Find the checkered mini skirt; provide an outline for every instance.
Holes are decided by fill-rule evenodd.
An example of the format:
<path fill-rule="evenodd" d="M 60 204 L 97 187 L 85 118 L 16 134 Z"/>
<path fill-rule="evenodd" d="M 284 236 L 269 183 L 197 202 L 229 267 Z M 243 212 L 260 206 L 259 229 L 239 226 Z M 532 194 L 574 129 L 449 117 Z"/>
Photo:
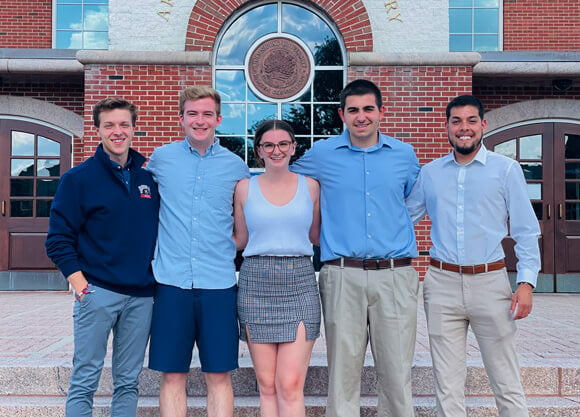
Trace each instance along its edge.
<path fill-rule="evenodd" d="M 249 333 L 250 339 L 253 343 L 279 343 L 295 341 L 299 323 L 304 323 L 307 340 L 313 340 L 320 336 L 321 311 L 318 287 L 312 262 L 310 257 L 252 256 L 245 258 L 240 270 L 238 285 L 238 314 L 240 326 L 240 339 L 247 342 L 246 328 Z"/>

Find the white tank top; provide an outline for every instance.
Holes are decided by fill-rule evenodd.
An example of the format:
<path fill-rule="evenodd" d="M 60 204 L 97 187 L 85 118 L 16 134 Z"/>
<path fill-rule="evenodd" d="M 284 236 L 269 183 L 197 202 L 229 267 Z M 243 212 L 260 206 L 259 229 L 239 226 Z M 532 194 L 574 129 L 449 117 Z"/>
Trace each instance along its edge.
<path fill-rule="evenodd" d="M 258 255 L 267 256 L 313 256 L 313 248 L 309 238 L 309 232 L 312 222 L 313 204 L 305 177 L 299 174 L 297 190 L 292 200 L 283 206 L 278 206 L 271 203 L 262 194 L 258 181 L 258 176 L 254 176 L 250 179 L 247 200 L 244 207 L 245 218 L 249 234 L 247 245 L 243 253 L 245 257 Z"/>

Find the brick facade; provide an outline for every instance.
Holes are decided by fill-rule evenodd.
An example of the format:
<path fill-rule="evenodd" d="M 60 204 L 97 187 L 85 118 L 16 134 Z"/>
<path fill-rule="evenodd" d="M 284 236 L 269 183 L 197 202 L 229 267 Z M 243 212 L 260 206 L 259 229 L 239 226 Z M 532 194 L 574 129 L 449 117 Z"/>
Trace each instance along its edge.
<path fill-rule="evenodd" d="M 52 48 L 52 0 L 2 0 L 0 10 L 0 48 Z"/>
<path fill-rule="evenodd" d="M 552 0 L 548 1 L 530 0 L 504 0 L 503 9 L 504 51 L 542 50 L 563 51 L 580 51 L 580 5 L 578 0 Z"/>

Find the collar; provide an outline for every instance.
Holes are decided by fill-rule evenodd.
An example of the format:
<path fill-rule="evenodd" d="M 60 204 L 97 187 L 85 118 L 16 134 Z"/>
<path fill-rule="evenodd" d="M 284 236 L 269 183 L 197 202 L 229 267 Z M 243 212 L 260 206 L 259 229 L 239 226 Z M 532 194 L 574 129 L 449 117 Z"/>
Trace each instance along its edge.
<path fill-rule="evenodd" d="M 214 140 L 212 144 L 207 148 L 205 154 L 203 155 L 208 155 L 208 154 L 212 155 L 216 152 L 217 152 L 220 147 L 219 140 L 215 137 Z M 183 141 L 183 145 L 185 150 L 190 153 L 195 153 L 199 155 L 200 155 L 197 149 L 193 148 L 190 144 L 187 137 L 185 137 Z"/>
<path fill-rule="evenodd" d="M 125 168 L 139 168 L 145 163 L 146 159 L 143 155 L 131 148 L 130 147 L 129 151 L 127 163 Z M 111 160 L 109 156 L 104 150 L 102 144 L 99 144 L 95 152 L 95 158 L 105 165 L 112 168 L 116 168 L 119 164 Z"/>
<path fill-rule="evenodd" d="M 344 130 L 341 135 L 334 138 L 335 142 L 335 149 L 343 147 L 347 147 L 352 150 L 357 151 L 370 152 L 383 147 L 387 147 L 392 148 L 392 141 L 396 140 L 396 139 L 378 132 L 378 143 L 368 148 L 360 148 L 352 145 L 350 139 L 350 134 L 348 130 Z"/>
<path fill-rule="evenodd" d="M 482 143 L 480 148 L 473 159 L 468 163 L 464 165 L 458 164 L 455 159 L 454 153 L 453 149 L 450 153 L 443 157 L 444 164 L 454 163 L 459 166 L 466 166 L 470 165 L 476 161 L 482 165 L 486 165 L 487 160 L 488 152 L 483 143 Z"/>

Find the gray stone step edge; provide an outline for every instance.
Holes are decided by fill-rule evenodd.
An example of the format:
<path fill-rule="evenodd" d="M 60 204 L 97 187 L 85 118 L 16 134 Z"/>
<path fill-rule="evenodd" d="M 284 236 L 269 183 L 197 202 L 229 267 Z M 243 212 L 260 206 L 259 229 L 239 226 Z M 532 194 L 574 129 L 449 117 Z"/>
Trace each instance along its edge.
<path fill-rule="evenodd" d="M 64 402 L 62 397 L 0 397 L 0 417 L 61 417 L 64 413 Z M 534 397 L 528 399 L 528 405 L 530 417 L 580 417 L 580 397 Z M 493 398 L 485 397 L 467 397 L 466 402 L 469 417 L 490 417 L 497 416 L 497 412 Z M 236 397 L 234 403 L 235 409 L 234 413 L 235 417 L 259 417 L 259 397 Z M 414 397 L 415 417 L 435 417 L 435 401 L 433 397 Z M 138 417 L 158 417 L 158 397 L 140 397 L 139 402 Z M 322 397 L 305 397 L 307 417 L 324 417 L 326 399 Z M 205 398 L 199 397 L 188 397 L 188 417 L 207 417 Z M 108 417 L 110 410 L 110 397 L 96 397 L 93 417 Z M 361 397 L 361 417 L 376 417 L 376 397 Z"/>
<path fill-rule="evenodd" d="M 18 366 L 0 365 L 0 396 L 66 396 L 71 369 L 70 365 L 61 365 L 52 366 Z M 539 396 L 580 397 L 580 367 L 566 366 L 548 366 L 544 367 L 524 366 L 521 372 L 525 393 L 529 396 Z M 249 364 L 245 364 L 232 373 L 235 396 L 252 396 L 258 394 L 254 370 Z M 487 376 L 482 366 L 468 366 L 466 394 L 470 396 L 492 396 Z M 305 396 L 327 396 L 327 368 L 323 365 L 310 365 L 305 388 Z M 427 366 L 415 366 L 412 371 L 413 395 L 420 396 L 434 396 L 434 388 L 432 368 Z M 144 368 L 140 378 L 140 393 L 144 396 L 158 396 L 160 373 Z M 206 390 L 203 375 L 197 366 L 190 371 L 187 389 L 190 396 L 205 396 Z M 361 395 L 372 395 L 376 393 L 377 379 L 374 367 L 364 366 L 361 380 Z M 108 396 L 112 394 L 111 368 L 105 365 L 101 378 L 97 395 Z"/>

